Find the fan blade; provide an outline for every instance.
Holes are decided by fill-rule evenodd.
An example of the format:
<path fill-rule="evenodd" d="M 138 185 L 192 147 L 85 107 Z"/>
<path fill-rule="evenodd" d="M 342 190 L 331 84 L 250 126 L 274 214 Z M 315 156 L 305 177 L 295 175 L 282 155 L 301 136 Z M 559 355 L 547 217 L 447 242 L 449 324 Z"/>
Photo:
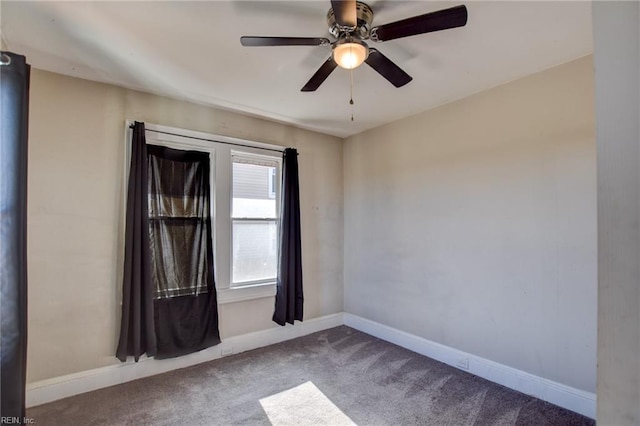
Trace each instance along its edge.
<path fill-rule="evenodd" d="M 269 37 L 247 36 L 242 36 L 240 40 L 243 46 L 257 47 L 270 46 L 312 46 L 329 45 L 330 41 L 325 38 L 299 37 Z"/>
<path fill-rule="evenodd" d="M 466 7 L 463 5 L 422 15 L 375 27 L 371 30 L 370 37 L 373 41 L 385 41 L 452 28 L 459 27 L 466 25 L 468 16 Z"/>
<path fill-rule="evenodd" d="M 370 49 L 369 57 L 364 61 L 396 87 L 402 87 L 408 83 L 413 79 L 409 75 L 376 49 Z"/>
<path fill-rule="evenodd" d="M 357 24 L 357 19 L 356 0 L 331 0 L 332 7 L 336 21 L 340 26 L 347 27 L 355 28 Z"/>
<path fill-rule="evenodd" d="M 337 64 L 331 56 L 316 72 L 300 91 L 304 92 L 308 92 L 315 91 L 326 79 L 337 66 Z"/>

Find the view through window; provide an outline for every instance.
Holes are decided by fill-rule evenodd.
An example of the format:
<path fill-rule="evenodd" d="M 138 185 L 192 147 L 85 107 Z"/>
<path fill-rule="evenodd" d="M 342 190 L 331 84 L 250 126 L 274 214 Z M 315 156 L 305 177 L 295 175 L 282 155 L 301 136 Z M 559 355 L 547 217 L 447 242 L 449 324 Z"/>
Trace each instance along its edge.
<path fill-rule="evenodd" d="M 232 177 L 233 181 L 232 222 L 233 245 L 232 250 L 232 286 L 239 286 L 275 282 L 277 271 L 277 240 L 278 236 L 277 221 L 279 206 L 279 165 L 278 161 L 235 153 L 233 157 Z"/>

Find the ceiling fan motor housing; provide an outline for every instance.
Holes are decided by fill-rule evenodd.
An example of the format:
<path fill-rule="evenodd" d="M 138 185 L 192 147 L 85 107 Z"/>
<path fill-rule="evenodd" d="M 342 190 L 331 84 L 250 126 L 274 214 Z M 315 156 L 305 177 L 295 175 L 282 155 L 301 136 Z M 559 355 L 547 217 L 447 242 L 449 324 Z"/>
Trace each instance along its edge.
<path fill-rule="evenodd" d="M 336 21 L 333 9 L 330 9 L 327 14 L 327 23 L 329 27 L 329 32 L 335 37 L 340 39 L 342 35 L 349 34 L 355 36 L 361 39 L 368 39 L 374 15 L 373 11 L 370 6 L 362 2 L 356 1 L 357 24 L 355 29 L 340 26 Z"/>

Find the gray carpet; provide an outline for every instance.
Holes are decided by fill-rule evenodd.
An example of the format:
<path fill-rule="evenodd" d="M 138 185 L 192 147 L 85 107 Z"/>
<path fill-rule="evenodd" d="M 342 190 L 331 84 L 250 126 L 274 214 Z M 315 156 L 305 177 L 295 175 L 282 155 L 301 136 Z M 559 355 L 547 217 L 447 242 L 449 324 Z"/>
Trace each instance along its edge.
<path fill-rule="evenodd" d="M 354 424 L 361 425 L 595 425 L 594 421 L 585 417 L 482 379 L 347 327 L 342 326 L 286 342 L 179 370 L 80 395 L 29 409 L 26 414 L 41 425 L 267 425 Z"/>

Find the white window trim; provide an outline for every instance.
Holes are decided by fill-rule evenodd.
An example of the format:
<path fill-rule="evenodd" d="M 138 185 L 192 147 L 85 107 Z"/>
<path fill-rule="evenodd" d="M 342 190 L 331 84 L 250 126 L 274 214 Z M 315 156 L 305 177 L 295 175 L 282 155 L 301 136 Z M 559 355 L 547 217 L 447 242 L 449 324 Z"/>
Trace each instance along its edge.
<path fill-rule="evenodd" d="M 218 304 L 223 304 L 276 296 L 276 283 L 272 282 L 233 287 L 231 286 L 232 250 L 232 220 L 231 216 L 232 198 L 232 152 L 271 158 L 281 165 L 281 154 L 273 151 L 266 151 L 259 148 L 282 150 L 282 146 L 268 144 L 247 140 L 144 122 L 146 129 L 178 134 L 183 136 L 177 136 L 151 132 L 146 133 L 147 144 L 162 145 L 173 148 L 197 150 L 210 153 L 212 174 L 211 189 L 214 259 L 214 270 Z M 123 196 L 123 206 L 126 206 L 128 180 L 131 152 L 131 140 L 133 120 L 126 120 L 125 125 L 125 173 Z M 191 139 L 189 137 L 199 138 L 222 142 L 221 143 Z M 227 145 L 223 143 L 241 144 L 245 146 Z"/>

